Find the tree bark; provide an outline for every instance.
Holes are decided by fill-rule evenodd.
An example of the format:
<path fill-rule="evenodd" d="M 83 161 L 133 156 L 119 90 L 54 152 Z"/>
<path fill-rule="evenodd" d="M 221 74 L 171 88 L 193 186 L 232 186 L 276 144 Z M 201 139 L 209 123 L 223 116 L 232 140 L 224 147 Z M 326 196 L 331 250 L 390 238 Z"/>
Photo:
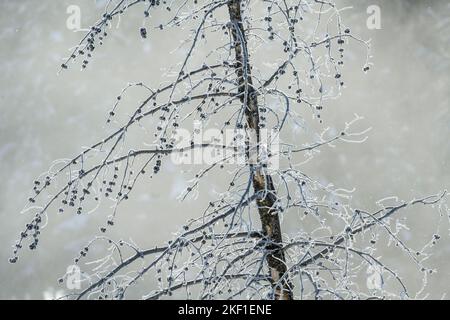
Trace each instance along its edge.
<path fill-rule="evenodd" d="M 276 206 L 277 197 L 272 178 L 268 173 L 266 173 L 259 158 L 259 151 L 258 153 L 257 165 L 249 164 L 251 169 L 253 187 L 254 191 L 258 196 L 256 201 L 264 235 L 268 241 L 266 246 L 267 254 L 266 258 L 269 269 L 274 292 L 274 299 L 279 300 L 292 300 L 292 286 L 286 274 L 287 269 L 285 260 L 285 256 L 282 246 L 282 235 L 279 217 L 279 212 Z M 258 150 L 261 139 L 260 135 L 258 98 L 254 88 L 251 73 L 251 67 L 247 47 L 247 41 L 243 25 L 241 6 L 241 0 L 229 0 L 228 7 L 231 24 L 230 28 L 232 33 L 236 62 L 235 66 L 238 79 L 238 92 L 245 109 L 247 129 L 255 135 L 254 140 L 256 140 L 256 149 Z"/>

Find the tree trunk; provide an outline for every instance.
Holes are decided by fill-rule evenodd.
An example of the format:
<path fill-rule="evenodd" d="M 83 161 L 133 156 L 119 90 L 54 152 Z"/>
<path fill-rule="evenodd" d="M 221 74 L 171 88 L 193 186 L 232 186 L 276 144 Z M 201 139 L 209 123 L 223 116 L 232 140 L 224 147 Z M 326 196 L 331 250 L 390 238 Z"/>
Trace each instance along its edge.
<path fill-rule="evenodd" d="M 279 300 L 289 300 L 293 299 L 292 292 L 292 287 L 286 274 L 287 267 L 286 266 L 284 253 L 282 249 L 282 236 L 279 217 L 279 213 L 276 207 L 276 201 L 277 197 L 272 178 L 269 174 L 266 173 L 259 159 L 259 152 L 257 151 L 258 156 L 257 165 L 250 164 L 254 191 L 259 196 L 256 200 L 263 231 L 267 241 L 266 249 L 268 253 L 266 257 L 274 291 L 274 299 Z M 233 44 L 236 57 L 236 64 L 235 66 L 238 79 L 240 99 L 245 107 L 245 112 L 247 128 L 255 137 L 252 139 L 256 140 L 256 149 L 258 150 L 261 139 L 260 134 L 258 100 L 253 84 L 251 73 L 251 68 L 247 48 L 247 43 L 242 20 L 240 0 L 229 0 L 228 7 L 231 23 L 231 30 L 234 42 Z"/>

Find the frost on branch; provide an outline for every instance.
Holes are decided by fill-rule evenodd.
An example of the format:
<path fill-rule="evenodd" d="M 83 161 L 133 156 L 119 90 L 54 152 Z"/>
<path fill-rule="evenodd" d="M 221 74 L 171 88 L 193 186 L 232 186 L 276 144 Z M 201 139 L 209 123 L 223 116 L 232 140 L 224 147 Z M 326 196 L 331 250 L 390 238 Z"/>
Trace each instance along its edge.
<path fill-rule="evenodd" d="M 79 215 L 95 214 L 100 206 L 109 205 L 111 212 L 92 240 L 82 248 L 74 263 L 81 268 L 80 290 L 68 294 L 67 298 L 121 299 L 138 296 L 147 299 L 159 299 L 174 295 L 179 298 L 206 299 L 231 298 L 260 299 L 329 299 L 410 298 L 421 297 L 423 291 L 409 292 L 399 271 L 388 266 L 377 252 L 377 242 L 386 240 L 404 254 L 425 278 L 434 271 L 425 264 L 433 245 L 441 237 L 436 232 L 422 248 L 412 248 L 399 234 L 406 226 L 397 217 L 401 212 L 420 205 L 432 206 L 442 217 L 447 217 L 446 192 L 406 202 L 391 204 L 380 201 L 376 210 L 353 208 L 352 192 L 320 181 L 303 171 L 304 164 L 315 159 L 323 148 L 336 147 L 341 143 L 364 143 L 370 129 L 357 129 L 363 118 L 357 114 L 336 131 L 328 127 L 313 133 L 310 142 L 295 131 L 299 126 L 311 131 L 324 125 L 321 116 L 345 87 L 346 49 L 353 44 L 361 54 L 361 73 L 370 70 L 370 42 L 357 38 L 341 19 L 341 10 L 333 2 L 313 0 L 301 1 L 133 1 L 117 0 L 108 2 L 105 13 L 80 42 L 61 66 L 64 70 L 80 63 L 85 69 L 108 35 L 110 25 L 131 10 L 140 10 L 145 24 L 135 34 L 144 41 L 151 41 L 153 34 L 173 27 L 186 35 L 179 48 L 185 55 L 179 63 L 170 67 L 157 87 L 141 83 L 129 83 L 117 96 L 107 116 L 111 132 L 70 160 L 56 161 L 48 172 L 36 180 L 26 211 L 33 215 L 20 236 L 10 261 L 15 264 L 22 246 L 37 249 L 41 231 L 54 212 Z M 115 240 L 107 232 L 115 226 L 123 201 L 132 201 L 133 192 L 138 184 L 147 183 L 157 175 L 164 175 L 163 163 L 200 151 L 214 150 L 223 156 L 199 167 L 180 199 L 195 195 L 206 176 L 229 174 L 231 179 L 214 198 L 209 199 L 196 219 L 188 220 L 169 241 L 144 249 L 131 241 Z M 200 123 L 202 127 L 237 132 L 231 145 L 217 138 L 199 142 L 193 138 L 180 145 L 180 132 L 185 128 L 192 128 L 192 123 Z M 147 96 L 128 117 L 121 117 L 121 106 L 130 89 L 142 90 Z M 266 128 L 278 133 L 279 142 L 276 151 L 265 148 L 263 133 Z M 129 135 L 142 136 L 142 145 L 129 145 Z M 154 25 L 152 18 L 159 15 L 170 16 L 165 23 Z M 244 156 L 244 163 L 235 164 L 231 160 Z M 148 207 L 148 215 L 162 214 Z M 60 277 L 61 284 L 67 281 L 70 274 Z M 279 158 L 277 166 L 269 165 L 274 158 Z M 156 126 L 149 125 L 149 119 L 158 121 Z"/>

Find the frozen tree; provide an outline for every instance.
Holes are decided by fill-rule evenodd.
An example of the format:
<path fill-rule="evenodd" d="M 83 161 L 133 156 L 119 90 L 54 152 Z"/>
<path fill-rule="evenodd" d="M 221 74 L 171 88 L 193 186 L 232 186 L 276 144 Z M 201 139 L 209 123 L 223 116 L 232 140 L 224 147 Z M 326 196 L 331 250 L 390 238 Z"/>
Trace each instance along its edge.
<path fill-rule="evenodd" d="M 362 117 L 357 115 L 338 130 L 326 128 L 309 135 L 299 133 L 299 128 L 322 128 L 321 115 L 345 87 L 343 75 L 346 47 L 354 44 L 362 53 L 361 73 L 370 70 L 370 42 L 357 38 L 341 19 L 341 10 L 334 2 L 314 0 L 216 0 L 208 1 L 186 0 L 109 0 L 102 17 L 86 34 L 61 67 L 66 70 L 80 61 L 85 69 L 101 44 L 106 40 L 111 24 L 131 10 L 143 10 L 144 27 L 135 33 L 150 42 L 153 33 L 176 27 L 185 34 L 185 40 L 178 49 L 184 53 L 183 61 L 170 68 L 156 89 L 141 83 L 129 83 L 118 96 L 108 116 L 108 123 L 119 127 L 70 160 L 57 161 L 48 172 L 37 179 L 26 210 L 33 215 L 15 246 L 10 262 L 17 263 L 19 251 L 24 245 L 36 250 L 40 234 L 52 211 L 73 212 L 79 215 L 97 211 L 104 204 L 112 205 L 111 214 L 96 236 L 81 251 L 74 263 L 82 269 L 79 281 L 81 288 L 66 298 L 123 299 L 130 295 L 152 300 L 173 295 L 179 298 L 200 299 L 240 298 L 253 299 L 364 299 L 418 297 L 423 291 L 409 293 L 400 273 L 387 266 L 377 252 L 377 240 L 386 240 L 405 254 L 424 277 L 433 271 L 424 264 L 439 236 L 437 232 L 420 248 L 413 248 L 399 234 L 405 226 L 394 217 L 400 211 L 419 205 L 433 206 L 442 217 L 449 215 L 445 204 L 446 192 L 406 202 L 389 203 L 392 199 L 379 200 L 377 211 L 354 208 L 350 201 L 352 192 L 318 180 L 304 172 L 303 165 L 316 157 L 324 147 L 334 147 L 340 143 L 363 143 L 369 130 L 357 129 Z M 195 164 L 200 166 L 180 200 L 194 196 L 207 175 L 230 175 L 230 181 L 216 197 L 209 200 L 196 219 L 189 220 L 167 243 L 144 249 L 131 241 L 113 240 L 107 231 L 114 226 L 122 203 L 130 198 L 137 184 L 165 173 L 161 166 L 168 161 L 177 161 L 183 165 Z M 128 118 L 120 118 L 120 106 L 130 87 L 146 91 L 147 97 Z M 151 143 L 135 147 L 126 143 L 129 134 L 144 134 L 147 141 L 149 132 L 153 134 Z M 171 16 L 166 22 L 149 29 L 153 17 L 160 15 L 164 9 Z M 215 127 L 217 134 L 199 141 L 198 132 Z M 69 272 L 58 281 L 68 281 L 73 275 Z M 94 247 L 103 246 L 103 253 L 100 257 Z M 148 119 L 157 119 L 157 126 L 149 125 Z M 222 138 L 231 131 L 232 140 Z M 185 128 L 194 128 L 187 137 Z"/>

